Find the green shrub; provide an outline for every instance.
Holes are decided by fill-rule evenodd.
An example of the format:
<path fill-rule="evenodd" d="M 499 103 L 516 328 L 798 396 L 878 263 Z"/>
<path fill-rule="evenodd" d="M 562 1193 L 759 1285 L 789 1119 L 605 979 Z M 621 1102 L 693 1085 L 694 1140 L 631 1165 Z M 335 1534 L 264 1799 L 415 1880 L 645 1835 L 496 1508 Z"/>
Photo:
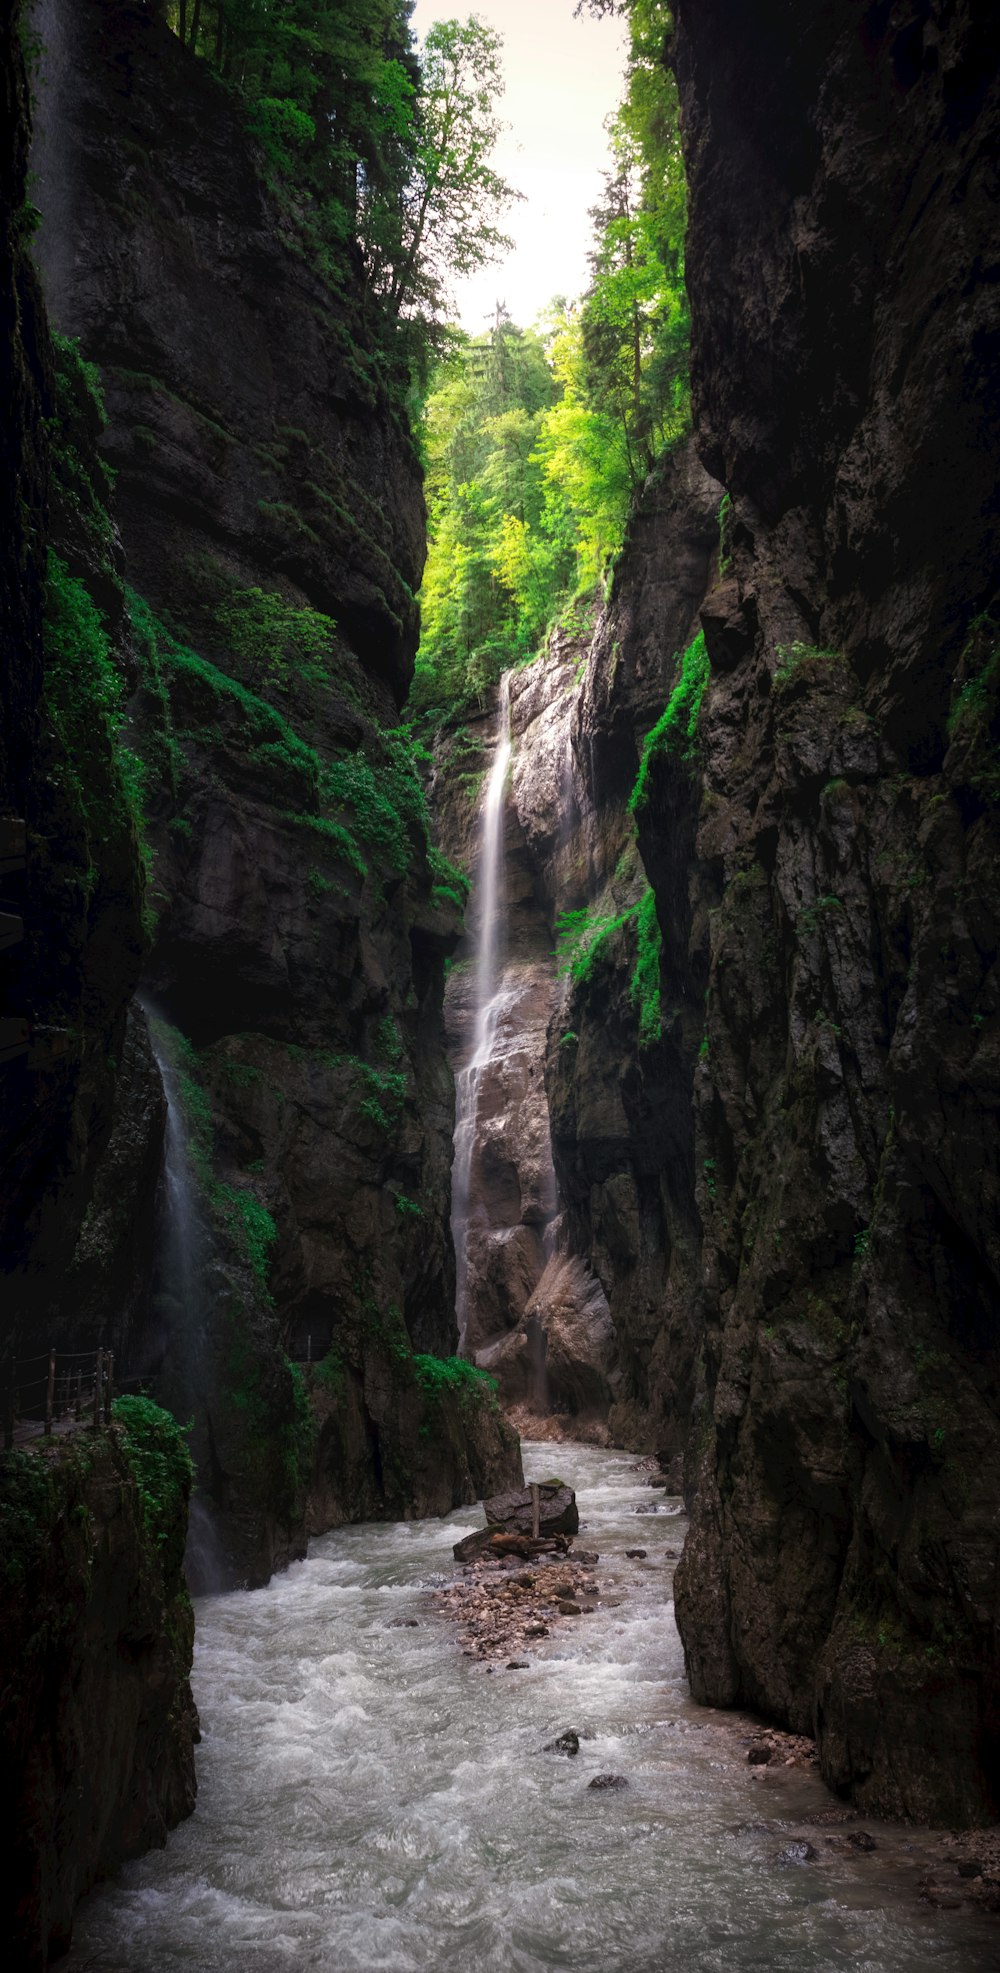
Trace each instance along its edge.
<path fill-rule="evenodd" d="M 679 660 L 680 675 L 662 715 L 646 737 L 637 778 L 629 800 L 629 810 L 636 815 L 645 807 L 649 797 L 649 777 L 653 762 L 665 754 L 689 761 L 694 752 L 698 719 L 710 669 L 703 631 L 699 631 Z"/>
<path fill-rule="evenodd" d="M 590 978 L 603 955 L 605 942 L 635 916 L 639 905 L 634 904 L 618 915 L 597 913 L 587 907 L 558 914 L 555 924 L 557 972 L 569 975 L 576 985 Z"/>
<path fill-rule="evenodd" d="M 294 672 L 313 683 L 321 683 L 328 679 L 334 645 L 335 624 L 332 619 L 311 607 L 292 604 L 282 594 L 255 587 L 234 593 L 215 609 L 215 621 L 233 651 L 249 665 L 258 678 L 284 687 Z"/>
<path fill-rule="evenodd" d="M 474 1365 L 458 1357 L 443 1359 L 427 1354 L 415 1354 L 412 1360 L 417 1383 L 427 1396 L 437 1400 L 446 1395 L 455 1395 L 461 1403 L 479 1402 L 488 1397 L 493 1409 L 497 1408 L 497 1380 Z"/>
<path fill-rule="evenodd" d="M 656 909 L 654 890 L 648 887 L 636 909 L 637 956 L 629 987 L 630 999 L 638 1014 L 638 1035 L 640 1048 L 649 1047 L 659 1040 L 661 1033 L 660 972 L 662 940 Z"/>
<path fill-rule="evenodd" d="M 185 1440 L 186 1428 L 182 1428 L 171 1414 L 145 1396 L 124 1395 L 114 1400 L 112 1415 L 141 1500 L 145 1528 L 151 1539 L 161 1548 L 175 1548 L 175 1564 L 179 1567 L 186 1529 L 186 1505 L 195 1472 Z"/>

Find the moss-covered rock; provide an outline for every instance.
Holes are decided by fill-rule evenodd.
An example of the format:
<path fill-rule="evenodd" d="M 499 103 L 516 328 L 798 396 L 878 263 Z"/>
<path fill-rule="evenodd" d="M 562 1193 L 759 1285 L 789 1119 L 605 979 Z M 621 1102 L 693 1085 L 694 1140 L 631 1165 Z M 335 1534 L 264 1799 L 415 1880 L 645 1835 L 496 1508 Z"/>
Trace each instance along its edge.
<path fill-rule="evenodd" d="M 124 1400 L 109 1431 L 80 1431 L 0 1455 L 0 1545 L 5 1617 L 0 1645 L 0 1734 L 11 1829 L 4 1851 L 2 1892 L 4 1934 L 19 1966 L 41 1968 L 69 1943 L 75 1903 L 88 1888 L 124 1860 L 156 1844 L 195 1804 L 193 1745 L 198 1732 L 189 1680 L 195 1624 L 182 1573 L 191 1467 L 174 1419 L 146 1400 Z"/>

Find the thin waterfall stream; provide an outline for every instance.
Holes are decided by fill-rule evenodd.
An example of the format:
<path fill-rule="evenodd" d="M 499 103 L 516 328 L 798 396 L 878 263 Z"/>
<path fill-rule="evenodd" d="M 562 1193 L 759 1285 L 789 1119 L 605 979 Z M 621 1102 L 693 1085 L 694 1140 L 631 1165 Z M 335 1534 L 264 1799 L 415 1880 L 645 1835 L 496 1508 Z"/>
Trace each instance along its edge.
<path fill-rule="evenodd" d="M 467 1234 L 471 1170 L 476 1138 L 479 1084 L 483 1067 L 489 1062 L 502 992 L 503 912 L 503 847 L 505 794 L 512 747 L 510 717 L 510 672 L 505 672 L 500 680 L 495 751 L 486 784 L 479 827 L 480 843 L 477 892 L 478 905 L 474 984 L 472 1047 L 467 1061 L 456 1076 L 456 1115 L 452 1185 L 452 1226 L 456 1257 L 456 1310 L 461 1354 L 467 1326 Z"/>
<path fill-rule="evenodd" d="M 749 1725 L 690 1703 L 669 1593 L 685 1527 L 680 1502 L 650 1489 L 646 1463 L 624 1452 L 560 1445 L 559 1473 L 577 1489 L 584 1542 L 599 1552 L 600 1607 L 533 1644 L 527 1669 L 488 1671 L 465 1656 L 432 1588 L 455 1577 L 451 1544 L 478 1520 L 468 1508 L 443 1521 L 352 1525 L 313 1542 L 309 1557 L 259 1591 L 198 1600 L 195 1689 L 202 1725 L 197 1811 L 156 1851 L 131 1864 L 81 1904 L 67 1967 L 76 1973 L 285 1973 L 290 1968 L 339 1973 L 543 1973 L 897 1973 L 985 1973 L 996 1964 L 994 1926 L 969 1912 L 931 1911 L 915 1898 L 931 1837 L 922 1831 L 875 1823 L 872 1852 L 849 1847 L 851 1823 L 809 1770 L 747 1767 Z M 545 1750 L 568 1727 L 581 1736 L 576 1759 Z M 549 1471 L 553 1447 L 526 1445 L 526 1471 Z M 610 1770 L 626 1778 L 626 1789 L 595 1792 L 589 1782 Z"/>
<path fill-rule="evenodd" d="M 209 1239 L 194 1174 L 177 1070 L 171 1047 L 169 1026 L 151 1005 L 144 1005 L 154 1057 L 160 1074 L 167 1106 L 160 1211 L 160 1231 L 156 1287 L 162 1332 L 158 1340 L 161 1374 L 165 1359 L 171 1359 L 168 1370 L 171 1394 L 180 1416 L 189 1417 L 194 1408 L 195 1365 L 209 1315 L 210 1294 Z M 193 1492 L 189 1508 L 185 1571 L 190 1590 L 196 1595 L 223 1585 L 228 1573 L 211 1503 L 203 1488 Z"/>

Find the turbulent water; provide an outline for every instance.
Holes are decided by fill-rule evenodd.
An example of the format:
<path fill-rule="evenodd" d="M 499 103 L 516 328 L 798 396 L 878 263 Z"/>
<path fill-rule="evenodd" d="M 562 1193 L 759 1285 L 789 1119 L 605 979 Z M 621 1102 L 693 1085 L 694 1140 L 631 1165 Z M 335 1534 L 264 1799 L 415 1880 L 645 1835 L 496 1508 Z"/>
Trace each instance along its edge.
<path fill-rule="evenodd" d="M 739 1724 L 690 1705 L 667 1590 L 684 1529 L 676 1504 L 650 1489 L 635 1458 L 588 1448 L 526 1447 L 525 1472 L 545 1478 L 554 1467 L 577 1488 L 585 1526 L 577 1545 L 598 1548 L 603 1605 L 530 1648 L 531 1669 L 492 1673 L 462 1655 L 452 1623 L 434 1607 L 428 1589 L 453 1573 L 451 1543 L 481 1519 L 469 1509 L 446 1521 L 352 1527 L 314 1542 L 309 1557 L 261 1591 L 200 1601 L 195 1686 L 203 1724 L 197 1811 L 161 1851 L 139 1861 L 81 1906 L 69 1966 L 130 1973 L 217 1969 L 495 1973 L 571 1967 L 577 1973 L 834 1973 L 983 1973 L 997 1965 L 995 1929 L 961 1912 L 929 1911 L 915 1902 L 924 1838 L 875 1823 L 876 1854 L 848 1855 L 841 1833 L 807 1823 L 831 1802 L 816 1780 L 795 1770 L 749 1770 Z M 544 1743 L 568 1726 L 583 1737 L 576 1760 L 543 1751 Z M 797 1866 L 777 1858 L 801 1834 L 816 1846 L 818 1860 Z M 609 1770 L 628 1777 L 627 1792 L 591 1792 L 589 1779 Z M 624 1557 L 634 1545 L 648 1550 L 645 1562 Z"/>

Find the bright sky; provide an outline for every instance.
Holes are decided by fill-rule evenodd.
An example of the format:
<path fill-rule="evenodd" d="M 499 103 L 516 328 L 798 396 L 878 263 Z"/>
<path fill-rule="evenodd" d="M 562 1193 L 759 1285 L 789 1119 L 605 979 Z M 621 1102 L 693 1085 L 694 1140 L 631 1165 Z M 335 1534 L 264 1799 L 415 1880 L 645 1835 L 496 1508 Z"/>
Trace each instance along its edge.
<path fill-rule="evenodd" d="M 411 21 L 420 40 L 434 22 L 474 14 L 503 35 L 506 90 L 498 109 L 508 126 L 491 160 L 498 171 L 527 196 L 511 208 L 502 224 L 515 241 L 515 253 L 454 287 L 458 317 L 467 332 L 478 334 L 489 325 L 499 299 L 519 326 L 529 326 L 556 293 L 574 297 L 586 286 L 590 223 L 587 212 L 597 201 L 608 148 L 603 120 L 616 107 L 621 93 L 626 31 L 620 19 L 573 18 L 575 0 L 417 0 Z"/>

